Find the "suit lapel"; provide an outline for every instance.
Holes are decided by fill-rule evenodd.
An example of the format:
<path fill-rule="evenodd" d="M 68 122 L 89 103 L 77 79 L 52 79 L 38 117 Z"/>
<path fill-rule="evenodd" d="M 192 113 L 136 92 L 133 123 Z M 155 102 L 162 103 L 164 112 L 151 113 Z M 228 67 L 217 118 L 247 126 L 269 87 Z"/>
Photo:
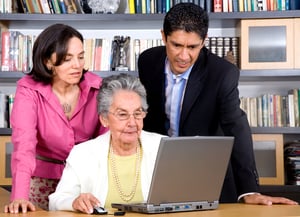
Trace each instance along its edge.
<path fill-rule="evenodd" d="M 183 101 L 181 114 L 180 121 L 180 128 L 186 119 L 189 112 L 198 98 L 203 88 L 205 80 L 205 78 L 207 74 L 207 70 L 203 63 L 205 61 L 204 59 L 205 57 L 203 52 L 201 52 L 200 56 L 194 65 L 189 77 L 187 83 L 184 95 L 184 101 Z"/>

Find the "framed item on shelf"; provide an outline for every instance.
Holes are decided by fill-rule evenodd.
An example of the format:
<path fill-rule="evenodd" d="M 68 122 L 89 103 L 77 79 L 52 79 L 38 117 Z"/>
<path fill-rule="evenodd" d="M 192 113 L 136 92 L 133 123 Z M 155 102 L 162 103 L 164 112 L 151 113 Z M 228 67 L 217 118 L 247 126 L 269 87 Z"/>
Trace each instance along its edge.
<path fill-rule="evenodd" d="M 294 48 L 295 48 L 294 61 L 295 68 L 300 69 L 300 18 L 295 18 L 294 21 L 294 32 L 295 30 L 294 38 L 295 42 L 293 43 L 295 43 Z"/>
<path fill-rule="evenodd" d="M 250 69 L 290 69 L 294 68 L 294 19 L 251 19 L 247 20 L 241 20 L 241 69 L 245 70 Z"/>
<path fill-rule="evenodd" d="M 11 169 L 10 164 L 12 149 L 11 136 L 0 136 L 0 185 L 6 186 L 11 185 Z"/>
<path fill-rule="evenodd" d="M 260 184 L 263 185 L 284 185 L 284 165 L 283 142 L 283 134 L 253 134 L 252 137 L 253 137 L 254 153 L 258 172 Z"/>

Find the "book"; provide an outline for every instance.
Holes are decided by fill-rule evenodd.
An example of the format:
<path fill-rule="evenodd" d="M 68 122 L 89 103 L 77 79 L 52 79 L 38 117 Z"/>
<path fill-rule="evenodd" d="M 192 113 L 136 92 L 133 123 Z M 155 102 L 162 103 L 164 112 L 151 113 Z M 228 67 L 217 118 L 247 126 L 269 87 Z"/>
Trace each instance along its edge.
<path fill-rule="evenodd" d="M 50 0 L 52 4 L 54 11 L 55 14 L 61 14 L 62 13 L 60 8 L 59 1 L 60 0 Z"/>
<path fill-rule="evenodd" d="M 239 7 L 238 0 L 232 0 L 232 11 L 235 12 L 239 12 Z"/>
<path fill-rule="evenodd" d="M 32 14 L 33 13 L 43 13 L 41 5 L 39 0 L 28 0 L 32 2 L 33 10 Z"/>
<path fill-rule="evenodd" d="M 58 0 L 60 10 L 62 14 L 67 14 L 67 10 L 64 0 Z"/>
<path fill-rule="evenodd" d="M 51 15 L 52 14 L 56 13 L 55 12 L 54 7 L 52 0 L 47 0 L 49 7 Z"/>
<path fill-rule="evenodd" d="M 7 108 L 8 103 L 6 94 L 2 93 L 0 93 L 0 128 L 7 128 L 8 126 L 8 114 L 7 110 L 8 112 L 8 106 Z"/>
<path fill-rule="evenodd" d="M 84 13 L 81 2 L 83 1 L 79 0 L 72 0 L 74 4 L 76 7 L 76 9 L 77 13 L 82 14 Z"/>
<path fill-rule="evenodd" d="M 9 38 L 10 36 L 9 43 L 10 41 L 9 50 L 9 71 L 17 71 L 19 67 L 19 35 L 22 34 L 18 31 L 10 31 L 10 33 Z"/>
<path fill-rule="evenodd" d="M 129 14 L 135 14 L 135 0 L 128 0 L 128 2 Z"/>
<path fill-rule="evenodd" d="M 205 9 L 207 12 L 208 13 L 212 12 L 212 4 L 211 0 L 206 0 L 205 3 Z"/>
<path fill-rule="evenodd" d="M 299 10 L 300 8 L 300 1 L 298 0 L 289 0 L 289 10 Z"/>
<path fill-rule="evenodd" d="M 244 12 L 244 0 L 238 0 L 238 12 Z"/>
<path fill-rule="evenodd" d="M 295 118 L 294 97 L 293 93 L 290 91 L 289 90 L 288 97 L 288 104 L 289 120 L 289 127 L 295 127 Z"/>
<path fill-rule="evenodd" d="M 251 0 L 251 11 L 254 12 L 252 11 L 257 11 L 258 10 L 257 7 L 257 0 Z"/>
<path fill-rule="evenodd" d="M 223 0 L 222 11 L 223 12 L 229 12 L 229 1 L 227 0 Z"/>
<path fill-rule="evenodd" d="M 224 38 L 222 37 L 217 37 L 216 40 L 216 54 L 220 57 L 224 57 Z"/>
<path fill-rule="evenodd" d="M 213 3 L 213 11 L 216 12 L 222 12 L 223 10 L 222 5 L 223 7 L 223 0 L 214 0 Z"/>
<path fill-rule="evenodd" d="M 64 0 L 64 2 L 66 9 L 67 13 L 70 14 L 77 13 L 76 5 L 75 4 L 73 0 Z"/>
<path fill-rule="evenodd" d="M 101 70 L 104 71 L 109 71 L 111 66 L 111 59 L 109 58 L 111 58 L 110 54 L 111 56 L 111 44 L 112 44 L 110 39 L 104 38 L 102 38 L 102 46 L 101 63 Z"/>
<path fill-rule="evenodd" d="M 94 70 L 97 71 L 101 71 L 101 63 L 102 47 L 102 39 L 98 38 L 96 38 L 95 41 L 94 58 Z"/>
<path fill-rule="evenodd" d="M 137 14 L 141 14 L 142 12 L 142 0 L 134 0 L 135 12 Z"/>
<path fill-rule="evenodd" d="M 15 96 L 15 94 L 9 94 L 8 97 L 8 117 L 7 121 L 8 123 L 8 127 L 11 128 L 10 119 L 12 112 L 13 105 Z"/>
<path fill-rule="evenodd" d="M 205 9 L 205 0 L 199 0 L 199 4 L 198 5 L 203 9 Z"/>
<path fill-rule="evenodd" d="M 85 63 L 84 68 L 89 70 L 93 70 L 93 63 L 92 65 L 93 59 L 93 40 L 95 39 L 89 38 L 85 38 L 84 41 L 84 46 L 85 56 L 84 54 Z"/>
<path fill-rule="evenodd" d="M 27 7 L 26 2 L 25 0 L 17 0 L 18 9 L 18 13 L 28 13 L 29 12 Z"/>
<path fill-rule="evenodd" d="M 4 31 L 2 32 L 1 33 L 1 49 L 2 47 L 1 54 L 1 71 L 9 71 L 10 67 L 10 55 L 9 51 L 10 45 L 10 32 L 8 31 Z"/>
<path fill-rule="evenodd" d="M 50 8 L 48 1 L 49 0 L 39 0 L 40 2 L 40 4 L 42 9 L 42 13 L 46 14 L 50 14 L 51 13 Z"/>
<path fill-rule="evenodd" d="M 258 96 L 257 99 L 257 126 L 259 127 L 263 127 L 262 107 L 262 96 Z"/>
<path fill-rule="evenodd" d="M 146 0 L 141 0 L 141 10 L 142 8 L 141 12 L 142 14 L 146 14 Z"/>

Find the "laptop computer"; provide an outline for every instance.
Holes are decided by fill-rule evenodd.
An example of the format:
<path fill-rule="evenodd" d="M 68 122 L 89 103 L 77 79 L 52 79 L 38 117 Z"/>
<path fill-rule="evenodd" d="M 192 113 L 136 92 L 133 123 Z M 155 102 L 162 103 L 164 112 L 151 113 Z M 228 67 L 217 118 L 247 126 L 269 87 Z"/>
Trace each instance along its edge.
<path fill-rule="evenodd" d="M 112 203 L 112 207 L 123 211 L 127 211 L 153 214 L 158 213 L 204 210 L 216 209 L 219 204 L 219 199 L 228 164 L 230 157 L 234 139 L 233 137 L 208 137 L 196 136 L 194 137 L 166 137 L 162 138 L 160 144 L 155 164 L 151 183 L 147 201 L 143 203 Z"/>

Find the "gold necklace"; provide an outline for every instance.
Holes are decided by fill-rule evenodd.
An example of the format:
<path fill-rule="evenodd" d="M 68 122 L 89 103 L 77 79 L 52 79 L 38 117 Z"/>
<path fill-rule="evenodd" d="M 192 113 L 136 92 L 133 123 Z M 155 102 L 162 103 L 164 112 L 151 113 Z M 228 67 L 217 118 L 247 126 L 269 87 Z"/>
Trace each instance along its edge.
<path fill-rule="evenodd" d="M 110 143 L 110 159 L 112 174 L 114 180 L 116 185 L 116 187 L 120 196 L 123 201 L 128 202 L 132 200 L 136 192 L 136 190 L 139 178 L 140 168 L 141 161 L 141 157 L 140 140 L 138 146 L 137 144 L 136 155 L 136 167 L 134 183 L 133 184 L 131 190 L 128 194 L 123 191 L 121 185 L 120 178 L 119 180 L 118 172 L 116 164 L 116 161 L 113 149 L 111 142 Z"/>

